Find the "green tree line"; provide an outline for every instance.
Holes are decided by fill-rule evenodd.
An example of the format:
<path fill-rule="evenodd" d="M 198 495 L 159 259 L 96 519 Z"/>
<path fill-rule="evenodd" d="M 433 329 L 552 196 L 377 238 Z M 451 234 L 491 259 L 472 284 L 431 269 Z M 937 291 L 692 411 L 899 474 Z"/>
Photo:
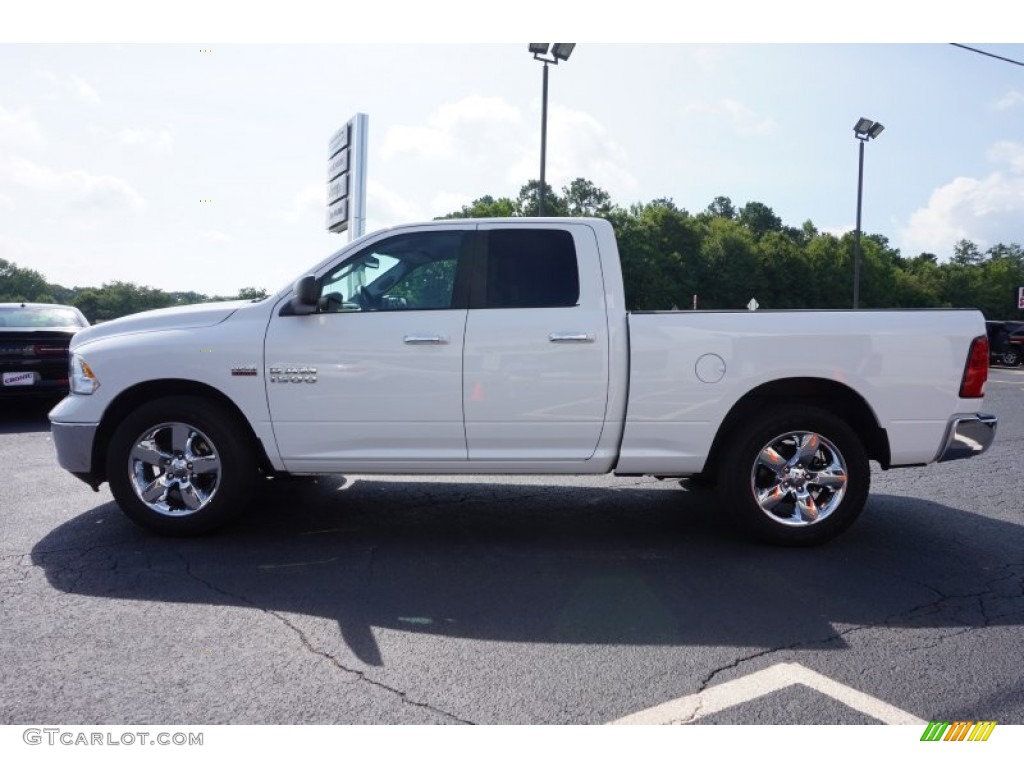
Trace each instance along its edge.
<path fill-rule="evenodd" d="M 819 231 L 809 219 L 798 227 L 785 225 L 769 206 L 757 201 L 738 207 L 726 196 L 717 197 L 700 213 L 690 213 L 667 198 L 623 208 L 612 203 L 609 193 L 580 177 L 557 193 L 548 185 L 545 190 L 545 214 L 556 216 L 600 216 L 609 219 L 615 228 L 624 277 L 627 306 L 632 310 L 691 308 L 696 295 L 699 309 L 740 309 L 753 297 L 765 309 L 828 309 L 852 307 L 854 252 L 854 233 L 839 236 Z M 1024 313 L 1016 308 L 1016 289 L 1024 284 L 1024 250 L 1018 243 L 994 245 L 983 252 L 970 240 L 961 240 L 945 262 L 932 252 L 905 257 L 881 234 L 861 234 L 860 308 L 924 308 L 969 307 L 980 309 L 988 319 L 1024 319 Z M 522 187 L 517 198 L 484 196 L 441 218 L 536 216 L 539 184 L 535 179 Z"/>
<path fill-rule="evenodd" d="M 49 282 L 37 271 L 21 267 L 0 258 L 0 302 L 34 302 L 53 303 L 76 306 L 92 322 L 101 322 L 142 311 L 180 305 L 235 299 L 261 299 L 268 295 L 264 289 L 243 288 L 234 296 L 209 296 L 195 292 L 171 292 L 127 282 L 117 281 L 105 283 L 100 287 L 79 287 L 69 288 Z"/>

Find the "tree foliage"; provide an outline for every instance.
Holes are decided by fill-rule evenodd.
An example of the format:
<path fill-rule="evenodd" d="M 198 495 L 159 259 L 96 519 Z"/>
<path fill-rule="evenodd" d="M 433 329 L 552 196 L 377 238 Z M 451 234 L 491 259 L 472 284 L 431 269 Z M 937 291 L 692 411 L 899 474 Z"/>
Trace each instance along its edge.
<path fill-rule="evenodd" d="M 0 258 L 0 302 L 34 302 L 68 304 L 78 307 L 91 322 L 100 322 L 147 310 L 182 305 L 234 299 L 255 300 L 266 298 L 268 294 L 264 289 L 249 287 L 241 289 L 236 296 L 209 296 L 195 292 L 168 292 L 155 288 L 122 281 L 107 282 L 100 287 L 81 287 L 69 288 L 56 284 L 51 284 L 37 271 L 20 267 Z"/>
<path fill-rule="evenodd" d="M 566 211 L 569 216 L 606 216 L 613 210 L 609 193 L 584 178 L 577 178 L 562 190 Z"/>
<path fill-rule="evenodd" d="M 751 232 L 758 239 L 767 233 L 782 231 L 782 222 L 770 207 L 759 202 L 754 201 L 746 204 L 740 209 L 738 217 L 739 223 Z"/>
<path fill-rule="evenodd" d="M 35 270 L 20 268 L 6 260 L 0 258 L 0 301 L 9 302 L 40 301 L 55 303 L 51 289 L 42 275 Z"/>
<path fill-rule="evenodd" d="M 521 188 L 516 202 L 518 215 L 523 216 L 537 216 L 539 211 L 539 193 L 541 186 L 539 180 L 531 180 Z M 556 194 L 549 184 L 545 182 L 544 186 L 545 194 L 545 216 L 568 216 L 568 210 L 565 198 Z"/>
<path fill-rule="evenodd" d="M 477 199 L 468 205 L 465 205 L 458 211 L 439 218 L 445 219 L 460 218 L 496 218 L 512 217 L 521 215 L 517 202 L 509 198 L 500 198 L 496 199 L 488 195 Z"/>

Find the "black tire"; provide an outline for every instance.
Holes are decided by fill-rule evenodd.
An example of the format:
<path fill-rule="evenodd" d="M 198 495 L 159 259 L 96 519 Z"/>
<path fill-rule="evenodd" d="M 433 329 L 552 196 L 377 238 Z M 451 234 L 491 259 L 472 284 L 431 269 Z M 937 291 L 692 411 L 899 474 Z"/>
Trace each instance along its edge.
<path fill-rule="evenodd" d="M 1009 346 L 1001 355 L 1001 361 L 1004 366 L 1015 367 L 1021 363 L 1021 354 L 1020 349 L 1014 346 Z"/>
<path fill-rule="evenodd" d="M 719 468 L 719 488 L 727 508 L 746 531 L 760 540 L 779 545 L 802 546 L 821 544 L 844 532 L 861 513 L 866 502 L 870 484 L 870 465 L 865 449 L 859 437 L 845 421 L 822 409 L 811 407 L 781 406 L 757 415 L 735 434 Z"/>
<path fill-rule="evenodd" d="M 682 479 L 681 482 L 685 487 L 695 489 L 713 489 L 717 487 L 718 481 L 714 474 L 705 472 L 691 475 Z"/>
<path fill-rule="evenodd" d="M 253 444 L 246 427 L 222 407 L 200 397 L 174 396 L 151 401 L 131 412 L 115 429 L 109 445 L 106 465 L 108 482 L 116 502 L 131 520 L 143 527 L 162 535 L 193 536 L 206 533 L 222 526 L 242 512 L 250 500 L 260 478 Z"/>

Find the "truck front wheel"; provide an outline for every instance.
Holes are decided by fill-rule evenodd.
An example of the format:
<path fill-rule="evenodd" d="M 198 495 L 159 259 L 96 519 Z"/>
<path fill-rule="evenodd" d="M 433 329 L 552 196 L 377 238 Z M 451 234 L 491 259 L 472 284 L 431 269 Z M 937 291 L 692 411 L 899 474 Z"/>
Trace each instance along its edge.
<path fill-rule="evenodd" d="M 744 528 L 761 540 L 780 545 L 810 545 L 823 543 L 842 533 L 856 520 L 865 505 L 870 485 L 870 465 L 861 439 L 846 422 L 819 408 L 787 406 L 757 416 L 736 434 L 720 468 L 720 487 L 725 503 Z"/>
<path fill-rule="evenodd" d="M 175 396 L 151 401 L 131 412 L 114 431 L 107 454 L 107 476 L 115 500 L 128 517 L 141 526 L 160 534 L 185 536 L 205 533 L 223 525 L 242 511 L 250 499 L 259 478 L 255 454 L 246 429 L 224 410 L 199 397 Z"/>

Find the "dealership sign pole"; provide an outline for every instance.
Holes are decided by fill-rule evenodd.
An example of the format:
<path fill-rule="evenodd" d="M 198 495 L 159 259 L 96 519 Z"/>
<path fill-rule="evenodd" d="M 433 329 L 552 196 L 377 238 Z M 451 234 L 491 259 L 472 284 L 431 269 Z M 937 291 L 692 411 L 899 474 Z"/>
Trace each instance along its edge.
<path fill-rule="evenodd" d="M 365 211 L 368 119 L 366 114 L 358 113 L 331 137 L 328 148 L 327 183 L 327 217 L 326 226 L 329 231 L 339 233 L 348 231 L 350 241 L 364 234 L 366 215 Z"/>

